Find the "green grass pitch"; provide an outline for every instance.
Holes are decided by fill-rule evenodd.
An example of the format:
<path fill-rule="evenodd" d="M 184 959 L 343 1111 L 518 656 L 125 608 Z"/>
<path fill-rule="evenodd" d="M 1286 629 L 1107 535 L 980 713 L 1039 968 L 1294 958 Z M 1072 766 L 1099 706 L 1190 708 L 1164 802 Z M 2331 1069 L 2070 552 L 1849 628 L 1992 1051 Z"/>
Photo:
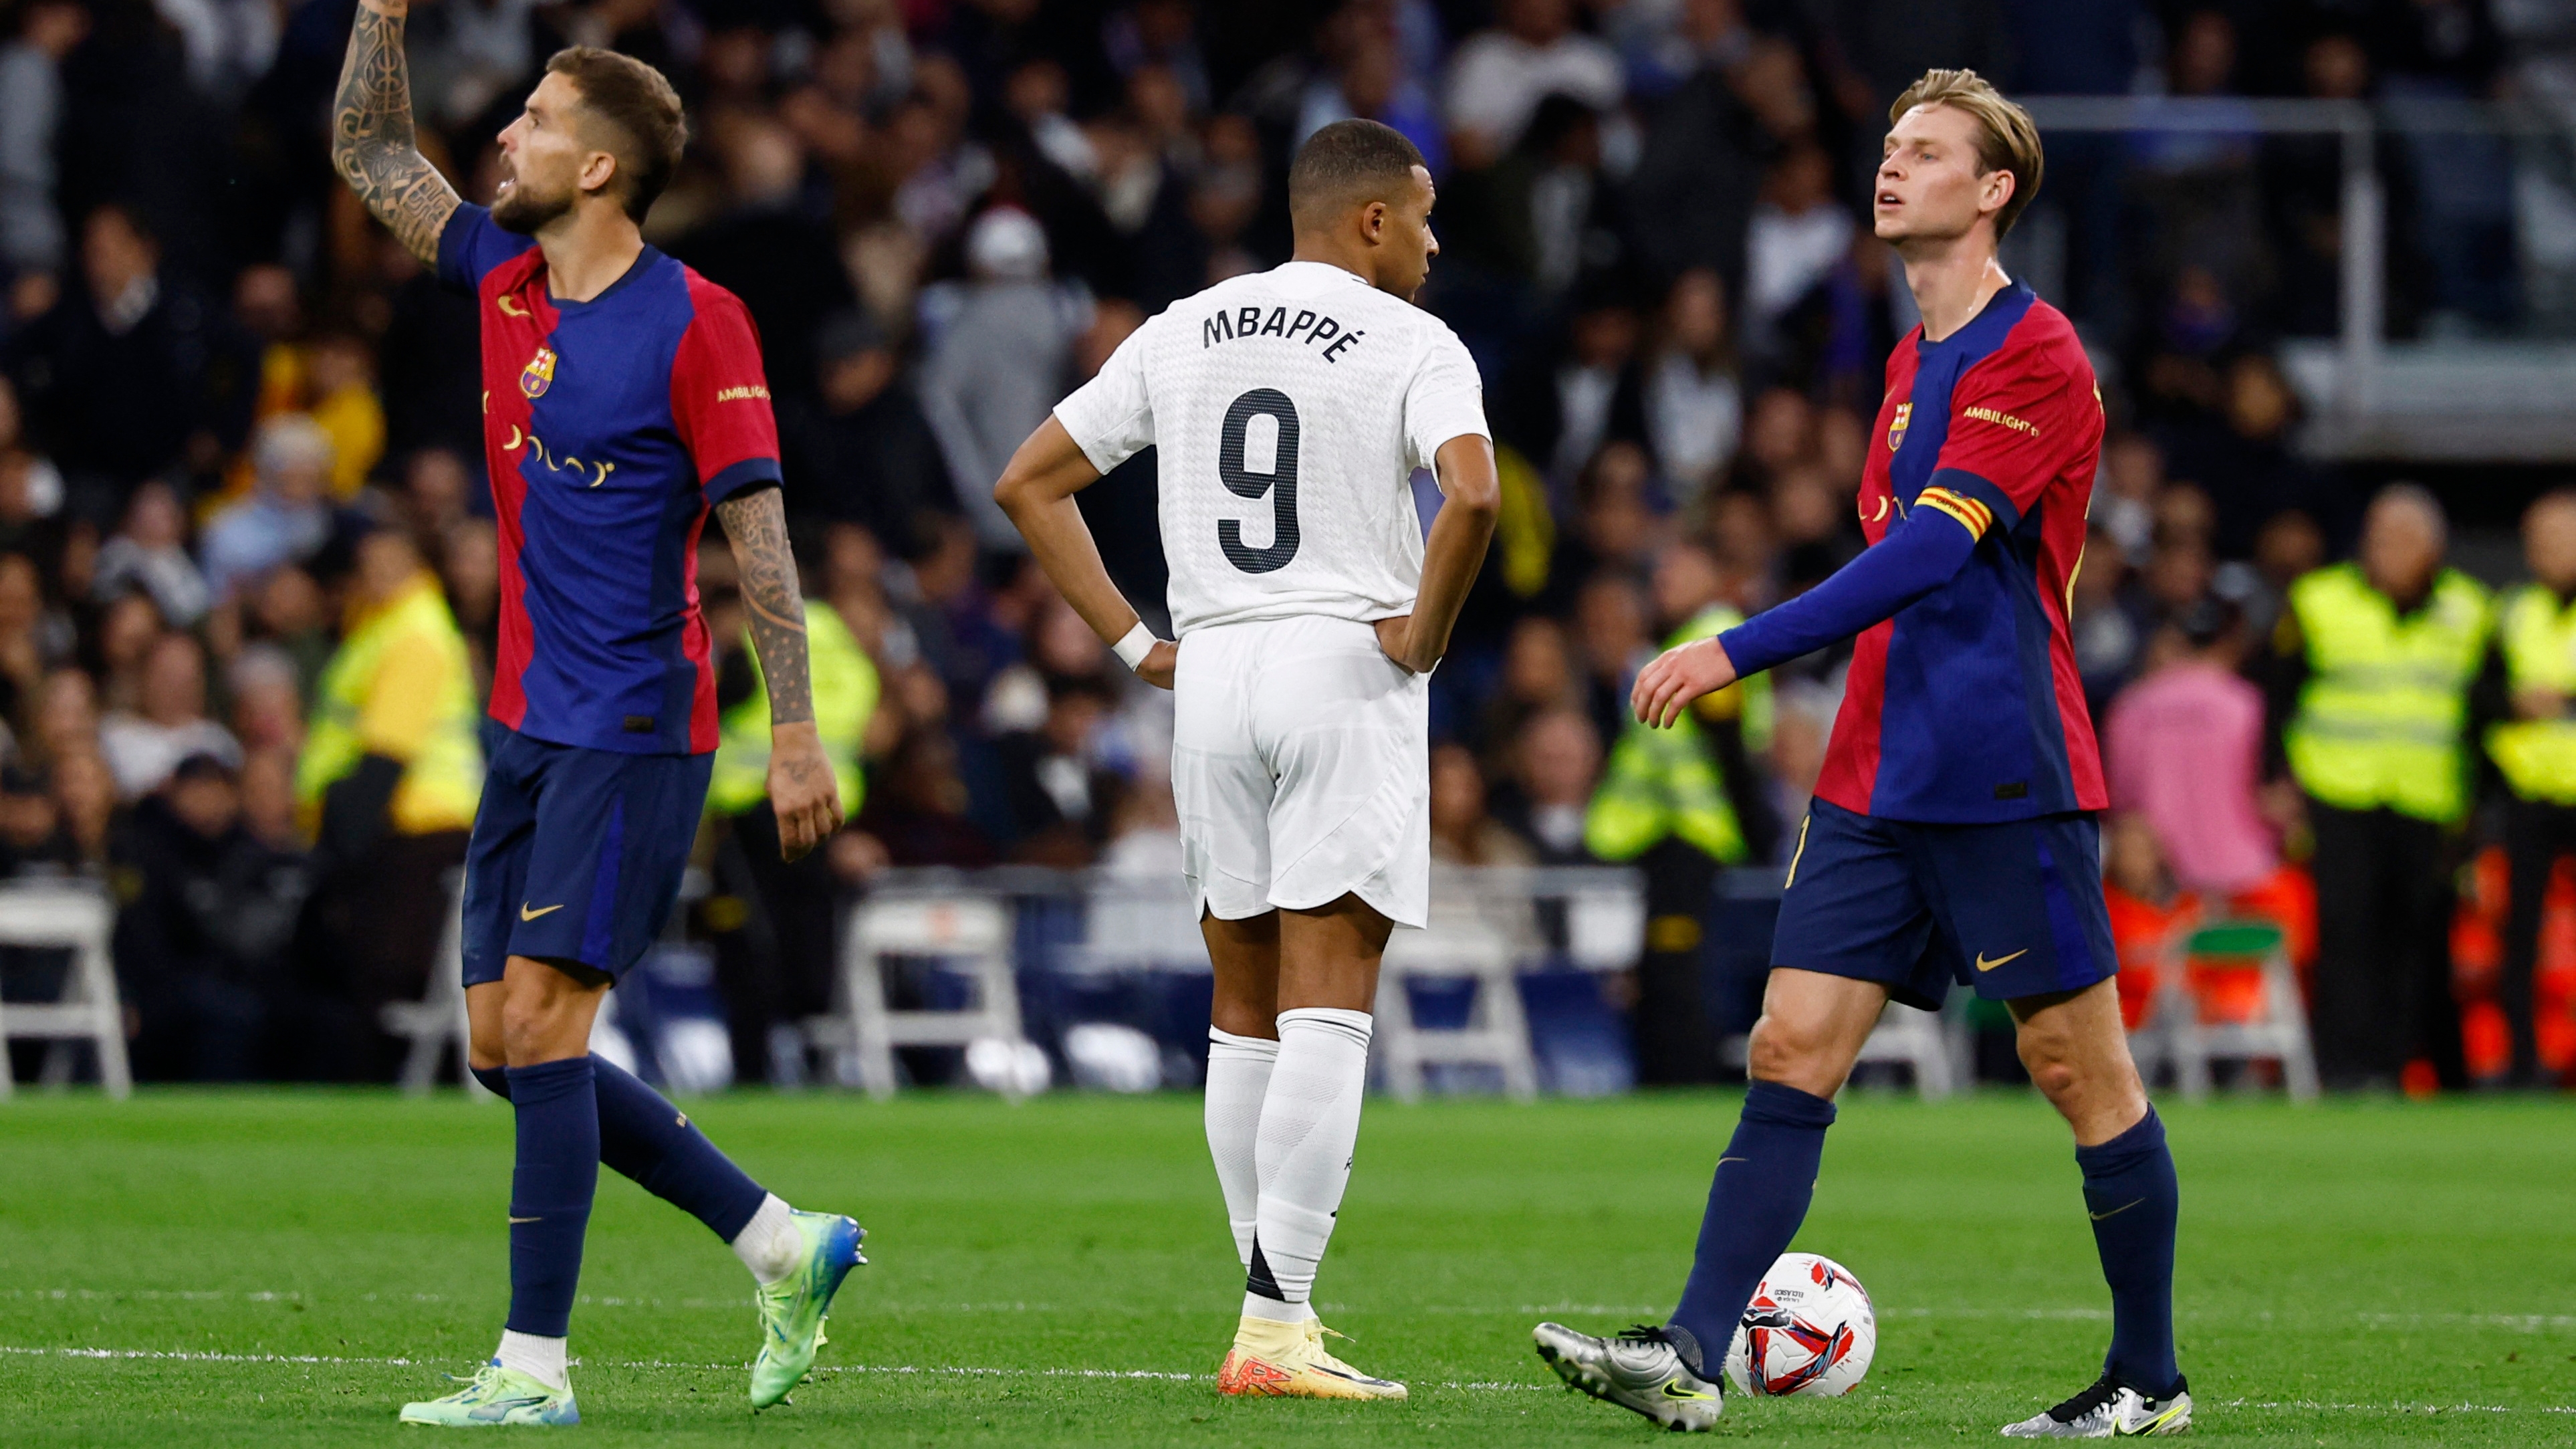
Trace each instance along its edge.
<path fill-rule="evenodd" d="M 1320 1298 L 1359 1366 L 1412 1383 L 1404 1406 L 1225 1401 L 1212 1386 L 1240 1292 L 1192 1098 L 1053 1097 L 1022 1105 L 932 1093 L 882 1105 L 836 1096 L 719 1098 L 693 1107 L 713 1135 L 783 1196 L 860 1215 L 874 1262 L 845 1289 L 819 1373 L 788 1407 L 751 1419 L 742 1367 L 756 1343 L 746 1274 L 697 1224 L 605 1174 L 573 1330 L 585 1444 L 1602 1444 L 1640 1441 L 1645 1422 L 1558 1389 L 1530 1351 L 1526 1331 L 1541 1316 L 1602 1330 L 1663 1314 L 1685 1270 L 1709 1170 L 1737 1109 L 1723 1093 L 1545 1104 L 1373 1102 Z M 510 1118 L 501 1107 L 364 1094 L 251 1092 L 21 1099 L 0 1109 L 0 1444 L 169 1446 L 413 1442 L 391 1415 L 489 1353 L 503 1311 Z M 2177 1311 L 2203 1438 L 2278 1444 L 2576 1444 L 2576 1105 L 2515 1101 L 2166 1107 L 2185 1192 Z M 1883 1319 L 1876 1368 L 1847 1400 L 1731 1401 L 1719 1435 L 1771 1443 L 1951 1444 L 1981 1439 L 2091 1379 L 2108 1332 L 2104 1297 L 2064 1129 L 2037 1100 L 2008 1092 L 1937 1105 L 1855 1092 L 1848 1095 L 1800 1246 L 1837 1257 L 1871 1288 Z"/>

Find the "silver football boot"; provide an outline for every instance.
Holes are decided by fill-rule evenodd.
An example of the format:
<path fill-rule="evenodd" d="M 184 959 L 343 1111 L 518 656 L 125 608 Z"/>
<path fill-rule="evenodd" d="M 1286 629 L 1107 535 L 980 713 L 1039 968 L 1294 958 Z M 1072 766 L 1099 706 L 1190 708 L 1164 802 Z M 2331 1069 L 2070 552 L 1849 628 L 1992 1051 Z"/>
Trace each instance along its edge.
<path fill-rule="evenodd" d="M 2091 1439 L 2179 1434 L 2191 1428 L 2193 1404 L 2186 1385 L 2178 1384 L 2171 1397 L 2156 1400 L 2116 1381 L 2107 1373 L 2086 1390 L 2042 1414 L 2000 1429 L 2002 1437 Z"/>
<path fill-rule="evenodd" d="M 1583 1334 L 1552 1322 L 1542 1322 L 1533 1331 L 1536 1351 L 1570 1387 L 1643 1415 L 1663 1427 L 1680 1432 L 1707 1431 L 1715 1426 L 1722 1412 L 1721 1387 L 1693 1372 L 1663 1327 L 1640 1325 L 1607 1339 Z"/>

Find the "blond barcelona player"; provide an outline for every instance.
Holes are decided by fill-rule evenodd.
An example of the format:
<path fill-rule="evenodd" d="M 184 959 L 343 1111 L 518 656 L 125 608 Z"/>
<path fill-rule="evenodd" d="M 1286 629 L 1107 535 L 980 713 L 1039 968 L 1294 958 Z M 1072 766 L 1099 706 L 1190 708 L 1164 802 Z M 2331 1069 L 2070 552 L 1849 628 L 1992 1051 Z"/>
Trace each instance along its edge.
<path fill-rule="evenodd" d="M 2061 1404 L 2001 1430 L 2009 1438 L 2089 1438 L 2174 1433 L 2190 1427 L 2192 1404 L 2175 1358 L 2170 1308 L 2178 1189 L 2162 1126 L 2146 1099 L 2122 1031 L 2094 813 L 2106 807 L 2101 763 L 2073 657 L 2068 612 L 2104 424 L 2092 372 L 2069 321 L 1997 264 L 1997 243 L 2039 188 L 2042 155 L 2030 117 L 1970 71 L 1930 71 L 1895 101 L 1873 190 L 1874 232 L 1898 252 L 1924 322 L 1894 350 L 1858 503 L 1869 548 L 1820 586 L 1725 633 L 1669 651 L 1641 672 L 1632 701 L 1640 720 L 1668 726 L 1695 697 L 1856 634 L 1846 693 L 1783 895 L 1763 1013 L 1752 1036 L 1743 1116 L 1717 1167 L 1691 1273 L 1669 1321 L 1605 1339 L 1541 1323 L 1536 1348 L 1570 1384 L 1677 1429 L 1713 1428 L 1722 1406 L 1715 1371 L 1762 1276 L 1792 1240 L 1808 1207 L 1837 1093 L 1889 999 L 1933 1009 L 1955 982 L 2008 1005 L 2031 1077 L 2069 1123 L 2113 1312 L 2111 1344 L 2099 1379 Z"/>

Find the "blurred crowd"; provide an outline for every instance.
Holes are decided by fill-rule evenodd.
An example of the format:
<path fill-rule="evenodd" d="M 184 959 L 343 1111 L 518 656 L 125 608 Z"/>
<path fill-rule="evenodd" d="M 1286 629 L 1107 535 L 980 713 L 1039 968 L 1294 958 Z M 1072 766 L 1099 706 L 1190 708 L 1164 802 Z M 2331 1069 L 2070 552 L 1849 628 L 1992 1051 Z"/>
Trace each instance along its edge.
<path fill-rule="evenodd" d="M 2366 97 L 2576 96 L 2576 21 L 2547 0 L 1359 0 L 1304 4 L 1159 0 L 414 0 L 408 46 L 422 148 L 470 199 L 490 199 L 497 134 L 555 47 L 606 44 L 662 66 L 690 105 L 693 144 L 646 237 L 744 298 L 761 331 L 807 592 L 842 625 L 854 820 L 802 875 L 771 869 L 756 802 L 720 799 L 696 930 L 717 939 L 743 1075 L 768 1072 L 769 1028 L 825 1004 L 830 902 L 886 867 L 1009 863 L 1174 871 L 1167 700 L 1132 682 L 1030 564 L 989 491 L 1011 449 L 1146 316 L 1209 283 L 1286 259 L 1286 160 L 1318 126 L 1359 114 L 1402 129 L 1434 164 L 1443 252 L 1421 302 L 1455 327 L 1483 369 L 1507 495 L 1497 542 L 1435 689 L 1434 850 L 1454 863 L 1641 862 L 1653 885 L 1646 962 L 1633 986 L 1646 1077 L 1695 1080 L 1717 1060 L 1697 1003 L 1698 910 L 1719 867 L 1784 859 L 1838 705 L 1840 658 L 1814 658 L 1711 701 L 1675 736 L 1641 736 L 1624 719 L 1627 684 L 1653 652 L 1811 586 L 1861 546 L 1852 510 L 1888 351 L 1914 322 L 1906 287 L 1860 208 L 1890 98 L 1927 66 L 1970 65 L 2024 94 Z M 13 873 L 104 872 L 126 906 L 118 949 L 146 1076 L 382 1076 L 392 1060 L 374 1009 L 415 994 L 460 824 L 314 746 L 334 666 L 428 581 L 477 690 L 488 681 L 499 587 L 480 439 L 476 316 L 370 222 L 327 164 L 328 118 L 353 0 L 15 0 L 0 11 L 0 864 Z M 2110 719 L 2194 661 L 2226 674 L 2268 658 L 2298 580 L 2353 547 L 2365 512 L 2350 480 L 2292 450 L 2301 407 L 2273 345 L 2334 327 L 2338 162 L 2299 139 L 2149 133 L 2051 138 L 2046 187 L 2007 260 L 2048 280 L 2095 347 L 2111 422 L 2074 619 L 2087 696 Z M 2391 152 L 2393 330 L 2509 330 L 2524 311 L 2510 162 L 2470 139 Z M 1152 618 L 1163 595 L 1150 451 L 1082 497 L 1113 571 Z M 2271 869 L 2309 837 L 2281 759 L 2295 691 L 2257 729 L 2240 840 Z M 751 690 L 720 547 L 703 571 L 732 708 Z M 2201 857 L 2171 837 L 2131 884 L 2153 896 Z"/>

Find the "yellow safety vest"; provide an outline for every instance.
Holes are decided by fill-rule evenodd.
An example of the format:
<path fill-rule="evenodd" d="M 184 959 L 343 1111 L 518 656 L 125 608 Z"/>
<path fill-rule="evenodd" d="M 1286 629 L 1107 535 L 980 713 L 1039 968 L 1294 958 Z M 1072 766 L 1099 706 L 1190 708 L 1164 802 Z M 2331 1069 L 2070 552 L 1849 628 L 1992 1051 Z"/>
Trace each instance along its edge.
<path fill-rule="evenodd" d="M 2314 571 L 2292 585 L 2288 603 L 2304 639 L 2311 671 L 2285 739 L 2290 768 L 2305 791 L 2328 805 L 2355 810 L 2382 808 L 2441 824 L 2456 823 L 2468 808 L 2467 754 L 2463 746 L 2469 688 L 2482 663 L 2492 622 L 2490 597 L 2484 588 L 2456 570 L 2442 569 L 2423 608 L 2401 618 L 2391 600 L 2368 585 L 2357 565 L 2345 564 Z"/>
<path fill-rule="evenodd" d="M 318 820 L 323 794 L 372 753 L 400 760 L 406 768 L 389 804 L 389 818 L 396 831 L 410 835 L 471 828 L 479 801 L 484 769 L 477 734 L 479 710 L 466 643 L 433 577 L 424 571 L 384 605 L 353 615 L 343 641 L 319 679 L 307 738 L 296 768 L 298 801 L 309 829 Z M 404 645 L 406 667 L 429 661 L 434 671 L 426 676 L 411 671 L 380 683 L 390 652 Z"/>
<path fill-rule="evenodd" d="M 2538 584 L 2526 584 L 2507 597 L 2500 620 L 2500 641 L 2510 687 L 2516 691 L 2537 687 L 2576 697 L 2576 603 L 2563 605 L 2551 591 Z M 2512 720 L 2490 728 L 2486 746 L 2510 788 L 2524 799 L 2576 805 L 2576 720 Z"/>
<path fill-rule="evenodd" d="M 845 818 L 855 818 L 863 798 L 864 780 L 858 765 L 860 747 L 880 695 L 880 679 L 875 667 L 838 613 L 824 602 L 804 601 L 815 724 L 824 749 L 833 764 Z M 751 695 L 723 714 L 708 796 L 708 810 L 721 815 L 737 815 L 766 799 L 766 778 L 771 755 L 770 702 L 755 650 L 749 654 L 756 684 Z M 747 636 L 740 647 L 752 650 Z"/>
<path fill-rule="evenodd" d="M 1700 723 L 1740 719 L 1749 751 L 1766 748 L 1772 727 L 1772 698 L 1766 673 L 1702 697 L 1669 729 L 1657 730 L 1630 719 L 1616 745 L 1585 817 L 1585 842 L 1591 854 L 1605 861 L 1631 861 L 1668 836 L 1676 836 L 1721 863 L 1741 862 L 1747 850 L 1719 763 Z M 1743 621 L 1734 609 L 1718 604 L 1705 610 L 1667 640 L 1667 649 L 1711 637 Z"/>

